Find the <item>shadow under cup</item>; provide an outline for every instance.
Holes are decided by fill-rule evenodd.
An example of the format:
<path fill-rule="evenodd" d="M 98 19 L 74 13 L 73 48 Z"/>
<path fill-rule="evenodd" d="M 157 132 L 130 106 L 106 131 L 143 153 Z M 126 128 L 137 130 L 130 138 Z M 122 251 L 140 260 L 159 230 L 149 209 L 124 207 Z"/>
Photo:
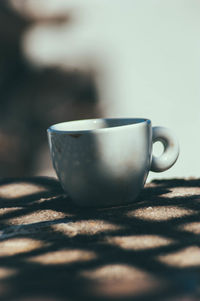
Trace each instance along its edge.
<path fill-rule="evenodd" d="M 132 202 L 139 194 L 145 183 L 148 173 L 151 168 L 152 154 L 152 130 L 151 121 L 147 119 L 130 118 L 96 119 L 65 122 L 51 126 L 48 130 L 48 138 L 53 165 L 63 188 L 71 198 L 73 202 L 81 206 L 107 206 L 120 205 Z"/>

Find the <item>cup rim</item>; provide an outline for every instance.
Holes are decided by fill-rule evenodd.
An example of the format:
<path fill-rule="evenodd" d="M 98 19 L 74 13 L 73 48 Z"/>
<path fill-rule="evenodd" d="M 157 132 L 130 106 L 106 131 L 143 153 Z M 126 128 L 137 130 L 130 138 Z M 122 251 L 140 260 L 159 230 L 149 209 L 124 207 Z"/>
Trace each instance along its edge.
<path fill-rule="evenodd" d="M 124 118 L 98 118 L 84 119 L 68 121 L 57 123 L 50 126 L 47 130 L 48 133 L 70 134 L 74 134 L 81 133 L 81 134 L 86 133 L 94 133 L 112 131 L 117 129 L 115 128 L 120 129 L 130 127 L 139 127 L 145 124 L 151 124 L 151 120 L 146 118 L 131 118 L 126 117 Z M 114 121 L 121 120 L 128 121 L 131 123 L 108 127 L 104 127 L 95 129 L 80 129 L 74 130 L 72 129 L 68 130 L 58 129 L 57 127 L 62 125 L 67 124 L 90 122 L 101 121 L 99 120 L 106 121 Z M 133 123 L 130 122 L 132 121 Z"/>

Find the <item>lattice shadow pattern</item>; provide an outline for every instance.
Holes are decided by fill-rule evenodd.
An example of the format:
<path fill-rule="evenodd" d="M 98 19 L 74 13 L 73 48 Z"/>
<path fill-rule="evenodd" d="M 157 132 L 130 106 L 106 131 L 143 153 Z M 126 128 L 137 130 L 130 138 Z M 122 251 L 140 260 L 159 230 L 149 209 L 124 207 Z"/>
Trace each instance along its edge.
<path fill-rule="evenodd" d="M 10 179 L 2 180 L 0 184 L 0 299 L 6 301 L 39 301 L 86 300 L 200 300 L 199 284 L 200 278 L 200 223 L 199 219 L 200 201 L 200 180 L 159 180 L 148 184 L 136 202 L 127 206 L 98 209 L 85 209 L 74 207 L 69 198 L 65 196 L 58 182 L 53 179 L 41 177 L 28 179 Z"/>

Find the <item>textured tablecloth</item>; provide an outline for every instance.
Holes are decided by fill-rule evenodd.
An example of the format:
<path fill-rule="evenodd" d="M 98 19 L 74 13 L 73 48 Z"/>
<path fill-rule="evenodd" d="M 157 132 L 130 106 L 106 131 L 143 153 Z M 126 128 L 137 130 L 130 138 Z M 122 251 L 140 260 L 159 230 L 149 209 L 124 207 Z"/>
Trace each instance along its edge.
<path fill-rule="evenodd" d="M 155 181 L 147 185 L 136 202 L 127 206 L 98 209 L 85 209 L 74 207 L 68 197 L 64 195 L 59 183 L 53 179 L 43 177 L 28 179 L 1 179 L 0 184 L 0 300 L 25 301 L 112 300 L 163 300 L 192 301 L 200 300 L 200 179 L 179 179 Z"/>

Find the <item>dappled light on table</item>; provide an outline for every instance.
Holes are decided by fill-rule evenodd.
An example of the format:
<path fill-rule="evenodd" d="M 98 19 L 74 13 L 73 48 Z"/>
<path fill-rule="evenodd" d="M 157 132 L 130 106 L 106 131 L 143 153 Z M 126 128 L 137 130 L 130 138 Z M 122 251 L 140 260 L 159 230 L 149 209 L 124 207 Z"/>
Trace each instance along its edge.
<path fill-rule="evenodd" d="M 127 216 L 130 217 L 135 217 L 141 219 L 155 221 L 165 221 L 186 216 L 192 215 L 196 213 L 198 213 L 197 212 L 176 206 L 164 205 L 162 206 L 152 206 L 146 207 L 132 211 L 128 212 Z"/>
<path fill-rule="evenodd" d="M 180 225 L 179 228 L 181 230 L 189 232 L 196 234 L 200 234 L 200 222 L 196 221 L 198 222 L 191 222 Z"/>
<path fill-rule="evenodd" d="M 0 198 L 10 199 L 14 199 L 38 193 L 43 193 L 41 192 L 47 191 L 47 188 L 43 186 L 29 183 L 23 182 L 19 182 L 19 183 L 5 184 L 0 186 Z"/>
<path fill-rule="evenodd" d="M 91 280 L 91 290 L 93 294 L 102 296 L 113 297 L 117 297 L 122 296 L 126 297 L 131 296 L 136 296 L 142 294 L 146 294 L 154 290 L 160 288 L 161 282 L 150 274 L 142 270 L 135 267 L 123 264 L 114 264 L 110 265 L 102 266 L 96 269 L 82 272 L 81 276 L 87 279 Z"/>
<path fill-rule="evenodd" d="M 169 198 L 175 198 L 175 197 L 177 198 L 186 196 L 190 196 L 190 197 L 194 195 L 195 196 L 199 195 L 200 197 L 200 187 L 196 186 L 198 187 L 193 188 L 195 187 L 174 187 L 169 190 L 171 191 L 167 193 L 164 197 Z"/>
<path fill-rule="evenodd" d="M 144 250 L 153 248 L 157 248 L 170 245 L 174 243 L 175 242 L 171 239 L 166 238 L 158 235 L 133 235 L 131 236 L 118 236 L 108 237 L 106 241 L 109 244 L 120 247 L 120 248 L 130 250 Z"/>
<path fill-rule="evenodd" d="M 22 207 L 12 207 L 10 208 L 0 208 L 0 217 L 2 218 L 8 214 L 9 213 L 11 213 L 22 209 Z"/>
<path fill-rule="evenodd" d="M 12 268 L 14 269 L 8 268 L 0 267 L 0 280 L 1 280 L 14 275 L 17 273 L 17 269 Z"/>
<path fill-rule="evenodd" d="M 200 247 L 195 246 L 191 246 L 191 247 L 184 248 L 175 252 L 170 253 L 170 254 L 158 256 L 158 260 L 161 262 L 170 266 L 179 267 L 196 267 L 200 266 Z"/>
<path fill-rule="evenodd" d="M 69 215 L 62 212 L 58 212 L 50 209 L 47 210 L 47 209 L 42 210 L 38 209 L 38 210 L 32 213 L 24 214 L 20 214 L 20 216 L 18 217 L 9 218 L 8 221 L 11 225 L 27 225 L 33 223 L 33 224 L 39 222 L 52 221 L 62 219 L 67 217 L 71 217 L 72 215 L 69 214 Z"/>
<path fill-rule="evenodd" d="M 96 256 L 95 252 L 84 250 L 74 249 L 70 249 L 62 250 L 61 248 L 61 250 L 49 252 L 29 258 L 28 261 L 38 263 L 44 265 L 48 265 L 48 264 L 52 265 L 73 263 L 76 262 L 81 262 L 88 261 L 92 260 L 96 258 Z"/>
<path fill-rule="evenodd" d="M 9 198 L 1 198 L 0 210 L 0 298 L 4 301 L 43 301 L 47 300 L 64 301 L 86 300 L 91 301 L 110 301 L 114 300 L 123 301 L 137 300 L 142 301 L 170 301 L 187 297 L 189 301 L 199 292 L 200 257 L 199 216 L 200 208 L 198 186 L 199 180 L 170 180 L 156 181 L 146 185 L 137 201 L 125 206 L 98 208 L 82 208 L 74 206 L 70 199 L 66 196 L 57 180 L 43 177 L 24 179 L 11 179 L 1 182 L 0 186 L 6 194 L 5 183 L 7 186 Z M 14 190 L 16 183 L 21 187 L 18 195 L 15 199 Z M 187 194 L 182 194 L 181 189 L 187 189 Z M 34 187 L 43 187 L 39 191 Z M 176 195 L 171 194 L 174 189 Z M 11 190 L 10 196 L 8 186 Z"/>
<path fill-rule="evenodd" d="M 11 256 L 36 250 L 42 247 L 45 243 L 39 240 L 37 240 L 29 238 L 11 238 L 3 242 L 2 240 L 0 243 L 0 257 L 7 256 Z"/>
<path fill-rule="evenodd" d="M 58 231 L 68 236 L 85 235 L 85 234 L 90 235 L 95 235 L 99 233 L 103 233 L 105 231 L 113 231 L 118 230 L 123 227 L 101 220 L 85 220 L 81 221 L 73 222 L 61 223 L 53 225 L 51 227 L 54 231 Z"/>

